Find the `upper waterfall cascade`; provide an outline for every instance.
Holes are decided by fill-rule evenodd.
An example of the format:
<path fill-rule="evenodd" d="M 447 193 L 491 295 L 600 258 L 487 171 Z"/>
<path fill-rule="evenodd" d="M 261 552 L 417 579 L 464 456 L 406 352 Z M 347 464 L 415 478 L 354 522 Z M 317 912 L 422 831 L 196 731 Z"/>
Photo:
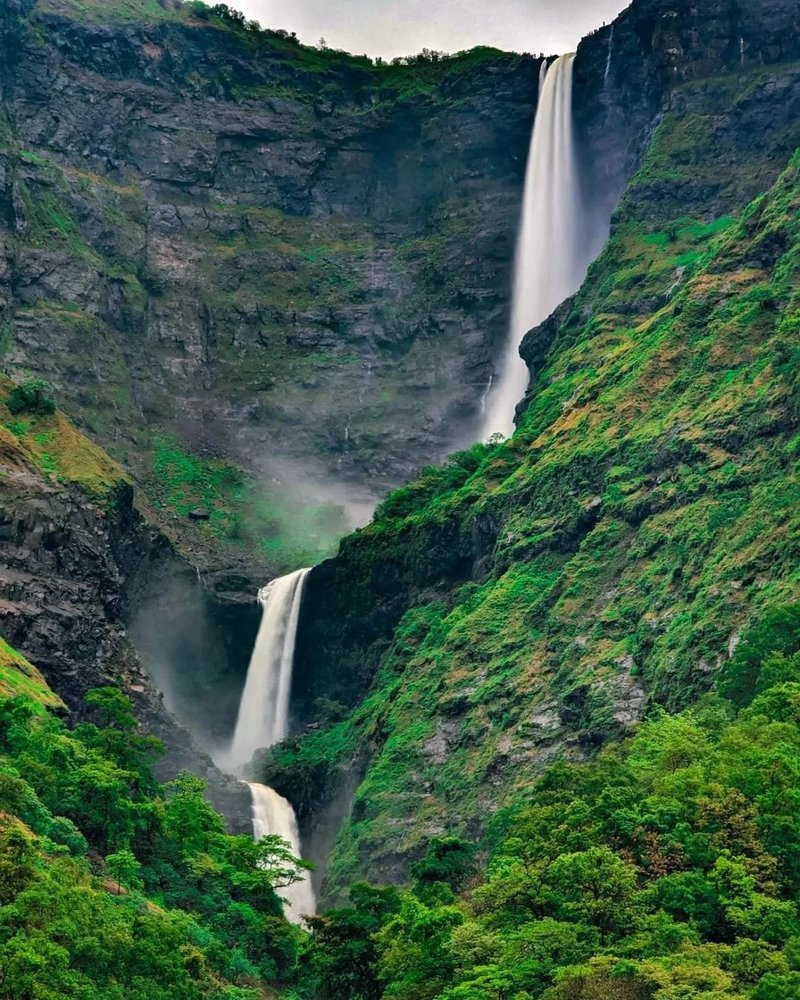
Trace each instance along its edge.
<path fill-rule="evenodd" d="M 304 587 L 310 569 L 304 569 L 275 580 L 259 592 L 258 598 L 262 608 L 262 618 L 249 666 L 232 743 L 226 757 L 228 768 L 236 773 L 243 772 L 257 749 L 271 746 L 285 738 L 288 731 L 289 705 L 297 630 Z M 259 839 L 268 834 L 276 834 L 289 843 L 295 856 L 300 856 L 301 847 L 297 821 L 291 804 L 268 786 L 250 783 L 254 838 Z M 286 917 L 296 923 L 303 914 L 314 914 L 315 898 L 309 877 L 281 891 L 289 906 Z"/>
<path fill-rule="evenodd" d="M 592 239 L 582 239 L 580 229 L 580 195 L 573 128 L 572 102 L 574 54 L 560 56 L 550 67 L 545 61 L 541 67 L 538 103 L 527 168 L 522 213 L 516 253 L 511 327 L 507 346 L 493 390 L 487 401 L 481 436 L 486 439 L 497 433 L 507 436 L 513 432 L 515 409 L 526 392 L 529 376 L 527 367 L 518 354 L 525 334 L 549 317 L 556 307 L 577 291 L 586 273 L 594 247 Z"/>

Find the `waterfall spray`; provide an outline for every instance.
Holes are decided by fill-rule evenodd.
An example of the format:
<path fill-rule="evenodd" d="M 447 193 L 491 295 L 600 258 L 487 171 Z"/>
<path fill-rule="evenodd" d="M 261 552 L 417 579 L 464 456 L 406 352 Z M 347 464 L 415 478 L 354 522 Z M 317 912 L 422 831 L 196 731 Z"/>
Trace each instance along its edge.
<path fill-rule="evenodd" d="M 528 382 L 528 369 L 519 356 L 519 348 L 526 333 L 546 319 L 556 307 L 579 288 L 591 258 L 592 240 L 579 240 L 580 197 L 573 132 L 572 95 L 574 54 L 559 57 L 548 69 L 546 62 L 542 67 L 537 111 L 527 169 L 521 223 L 516 252 L 511 329 L 507 349 L 493 390 L 488 400 L 481 434 L 485 440 L 497 432 L 507 437 L 513 432 L 515 407 L 525 394 Z"/>
<path fill-rule="evenodd" d="M 262 619 L 249 666 L 232 743 L 227 755 L 226 766 L 235 773 L 243 772 L 256 750 L 271 746 L 285 738 L 288 730 L 289 704 L 297 630 L 304 587 L 310 570 L 304 569 L 271 582 L 257 596 L 262 607 Z M 276 834 L 289 843 L 295 856 L 300 856 L 301 847 L 297 821 L 291 804 L 268 786 L 250 783 L 254 838 L 259 839 L 268 834 Z M 298 922 L 303 914 L 313 914 L 315 910 L 314 894 L 308 877 L 282 891 L 289 906 L 287 919 Z"/>

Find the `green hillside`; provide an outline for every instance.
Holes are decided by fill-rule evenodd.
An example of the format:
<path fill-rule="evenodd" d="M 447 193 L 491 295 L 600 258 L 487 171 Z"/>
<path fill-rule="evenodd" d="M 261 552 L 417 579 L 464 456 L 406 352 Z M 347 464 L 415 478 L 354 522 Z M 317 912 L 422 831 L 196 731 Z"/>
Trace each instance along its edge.
<path fill-rule="evenodd" d="M 574 303 L 550 333 L 553 345 L 539 364 L 526 410 L 514 439 L 498 446 L 479 446 L 389 497 L 370 526 L 346 542 L 333 569 L 349 609 L 329 631 L 358 634 L 358 622 L 375 601 L 374 581 L 384 574 L 410 588 L 409 609 L 395 633 L 365 699 L 346 720 L 276 751 L 265 773 L 287 789 L 300 781 L 297 801 L 315 803 L 336 787 L 342 768 L 364 774 L 351 817 L 339 837 L 328 878 L 336 889 L 365 874 L 382 880 L 402 856 L 418 857 L 433 832 L 476 835 L 496 811 L 530 798 L 534 777 L 556 756 L 579 762 L 626 731 L 656 705 L 680 711 L 707 692 L 750 621 L 800 596 L 798 445 L 798 297 L 800 158 L 796 155 L 771 188 L 732 217 L 673 216 L 678 205 L 668 195 L 720 151 L 711 145 L 688 159 L 674 154 L 686 134 L 685 121 L 665 119 L 616 216 L 612 239 Z M 483 532 L 491 539 L 459 590 L 444 581 L 461 553 L 469 553 Z M 753 161 L 728 176 L 734 191 Z M 658 178 L 668 149 L 671 164 L 668 182 Z M 364 682 L 353 675 L 336 689 Z M 367 648 L 358 663 L 379 654 Z"/>

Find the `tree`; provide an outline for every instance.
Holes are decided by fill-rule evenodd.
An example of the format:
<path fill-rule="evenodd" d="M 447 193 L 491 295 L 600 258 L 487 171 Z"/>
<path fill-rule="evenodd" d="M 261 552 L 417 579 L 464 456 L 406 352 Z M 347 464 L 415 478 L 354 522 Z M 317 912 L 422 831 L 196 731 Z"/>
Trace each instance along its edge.
<path fill-rule="evenodd" d="M 35 877 L 35 847 L 33 839 L 17 825 L 10 825 L 0 833 L 0 905 L 4 905 L 12 901 Z"/>
<path fill-rule="evenodd" d="M 453 836 L 433 837 L 429 842 L 427 852 L 422 859 L 411 866 L 411 874 L 417 881 L 419 887 L 438 882 L 446 883 L 455 893 L 461 889 L 475 870 L 475 857 L 477 850 L 477 844 Z"/>
<path fill-rule="evenodd" d="M 377 888 L 358 882 L 349 890 L 352 906 L 330 910 L 323 915 L 311 918 L 309 925 L 312 933 L 311 964 L 309 976 L 313 981 L 314 995 L 323 1000 L 381 1000 L 386 984 L 378 969 L 379 953 L 375 938 L 376 933 L 400 910 L 400 893 L 394 888 Z"/>
<path fill-rule="evenodd" d="M 140 735 L 136 731 L 138 725 L 130 698 L 117 688 L 108 687 L 90 691 L 85 698 L 87 707 L 100 724 L 100 728 L 92 723 L 85 723 L 75 729 L 76 734 L 84 744 L 101 750 L 103 755 L 134 775 L 134 783 L 138 792 L 145 788 L 155 792 L 155 784 L 152 778 L 152 763 L 163 753 L 164 747 L 160 740 L 153 737 Z"/>
<path fill-rule="evenodd" d="M 203 780 L 183 770 L 172 782 L 165 786 L 166 798 L 163 821 L 165 836 L 180 853 L 188 855 L 204 853 L 210 837 L 224 834 L 225 830 L 222 818 L 212 810 L 205 799 L 206 784 Z"/>
<path fill-rule="evenodd" d="M 400 910 L 376 935 L 380 955 L 379 970 L 389 984 L 384 996 L 398 1000 L 432 1000 L 451 982 L 454 969 L 454 960 L 449 946 L 452 931 L 464 922 L 463 912 L 455 905 L 428 905 L 410 892 L 402 897 Z"/>
<path fill-rule="evenodd" d="M 131 851 L 124 848 L 106 857 L 106 866 L 109 872 L 117 883 L 117 895 L 121 892 L 123 884 L 128 889 L 142 890 L 144 886 L 141 876 L 142 866 Z"/>
<path fill-rule="evenodd" d="M 586 851 L 561 856 L 550 867 L 546 879 L 554 894 L 557 913 L 564 919 L 576 919 L 597 927 L 602 945 L 619 936 L 632 925 L 637 910 L 635 869 L 606 847 L 597 847 Z"/>
<path fill-rule="evenodd" d="M 133 732 L 137 727 L 137 721 L 133 711 L 133 706 L 129 697 L 117 687 L 105 687 L 91 690 L 87 694 L 85 700 L 86 708 L 98 717 L 102 728 L 112 728 L 125 732 Z"/>

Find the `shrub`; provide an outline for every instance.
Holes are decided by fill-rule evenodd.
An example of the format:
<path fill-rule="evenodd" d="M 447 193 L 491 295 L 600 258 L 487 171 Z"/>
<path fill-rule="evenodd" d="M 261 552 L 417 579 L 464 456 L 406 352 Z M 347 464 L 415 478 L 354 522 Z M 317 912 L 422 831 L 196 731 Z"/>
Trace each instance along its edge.
<path fill-rule="evenodd" d="M 8 409 L 14 415 L 24 414 L 40 416 L 45 416 L 54 413 L 56 409 L 55 403 L 48 395 L 50 388 L 49 384 L 41 379 L 29 380 L 14 388 L 7 402 Z"/>

